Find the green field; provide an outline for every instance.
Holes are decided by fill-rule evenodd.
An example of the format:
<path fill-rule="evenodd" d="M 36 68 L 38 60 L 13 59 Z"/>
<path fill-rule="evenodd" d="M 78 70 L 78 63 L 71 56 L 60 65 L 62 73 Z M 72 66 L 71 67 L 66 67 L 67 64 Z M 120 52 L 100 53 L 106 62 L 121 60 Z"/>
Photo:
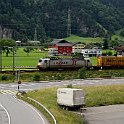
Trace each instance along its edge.
<path fill-rule="evenodd" d="M 40 57 L 41 58 L 47 56 L 48 52 L 46 51 L 41 51 L 43 52 L 36 50 L 35 50 L 28 54 L 23 51 L 23 48 L 21 48 L 17 50 L 15 55 L 14 56 L 14 62 L 15 64 L 14 65 L 19 67 L 20 66 L 31 66 L 36 67 L 37 64 Z M 2 55 L 2 67 L 7 66 L 13 66 L 13 56 L 11 52 L 7 58 L 4 52 Z"/>
<path fill-rule="evenodd" d="M 72 35 L 69 37 L 64 39 L 69 41 L 72 42 L 79 42 L 88 44 L 91 43 L 99 43 L 103 41 L 103 39 L 99 37 L 94 38 L 90 37 L 84 38 L 86 37 L 81 37 L 73 35 Z"/>

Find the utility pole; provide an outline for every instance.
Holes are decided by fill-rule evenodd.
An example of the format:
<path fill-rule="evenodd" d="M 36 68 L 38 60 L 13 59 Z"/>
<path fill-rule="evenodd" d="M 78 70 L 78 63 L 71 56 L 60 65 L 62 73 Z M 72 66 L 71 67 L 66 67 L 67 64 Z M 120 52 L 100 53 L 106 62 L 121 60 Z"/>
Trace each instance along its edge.
<path fill-rule="evenodd" d="M 0 46 L 0 72 L 2 72 L 2 51 Z"/>
<path fill-rule="evenodd" d="M 13 74 L 15 74 L 15 50 L 14 52 L 15 48 L 13 45 L 12 49 L 13 53 Z"/>
<path fill-rule="evenodd" d="M 69 7 L 68 11 L 68 15 L 67 24 L 67 36 L 68 38 L 71 34 L 71 11 Z"/>
<path fill-rule="evenodd" d="M 16 80 L 19 81 L 20 81 L 20 66 L 18 62 L 17 67 L 18 65 L 18 70 L 16 70 Z M 19 40 L 17 41 L 16 42 L 16 49 L 19 48 L 21 48 L 21 41 Z M 20 56 L 17 57 L 18 59 L 19 57 Z M 19 58 L 18 60 L 19 63 Z M 19 46 L 18 47 L 18 45 L 19 45 Z M 21 60 L 20 59 L 20 61 L 21 61 Z"/>

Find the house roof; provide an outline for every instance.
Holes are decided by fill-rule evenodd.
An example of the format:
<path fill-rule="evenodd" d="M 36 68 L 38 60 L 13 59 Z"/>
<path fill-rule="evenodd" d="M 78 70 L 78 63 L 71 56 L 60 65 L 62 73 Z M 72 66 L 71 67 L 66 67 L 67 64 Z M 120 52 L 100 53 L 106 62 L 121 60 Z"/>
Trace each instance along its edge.
<path fill-rule="evenodd" d="M 67 43 L 71 44 L 71 43 L 63 39 L 55 39 L 50 43 L 52 44 L 56 44 L 63 43 Z"/>
<path fill-rule="evenodd" d="M 123 46 L 117 47 L 116 46 L 115 50 L 124 50 L 124 44 Z"/>
<path fill-rule="evenodd" d="M 60 43 L 55 45 L 60 46 L 71 46 L 72 48 L 72 44 L 68 43 Z"/>

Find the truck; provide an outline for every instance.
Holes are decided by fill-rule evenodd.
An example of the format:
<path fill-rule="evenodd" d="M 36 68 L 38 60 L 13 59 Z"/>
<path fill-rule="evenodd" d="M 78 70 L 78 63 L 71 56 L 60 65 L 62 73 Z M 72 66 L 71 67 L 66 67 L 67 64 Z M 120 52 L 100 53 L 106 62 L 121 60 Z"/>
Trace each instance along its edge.
<path fill-rule="evenodd" d="M 82 89 L 68 88 L 58 88 L 57 91 L 57 101 L 58 105 L 62 107 L 62 108 L 68 110 L 66 109 L 73 108 L 79 109 L 84 106 L 85 106 L 85 93 Z"/>

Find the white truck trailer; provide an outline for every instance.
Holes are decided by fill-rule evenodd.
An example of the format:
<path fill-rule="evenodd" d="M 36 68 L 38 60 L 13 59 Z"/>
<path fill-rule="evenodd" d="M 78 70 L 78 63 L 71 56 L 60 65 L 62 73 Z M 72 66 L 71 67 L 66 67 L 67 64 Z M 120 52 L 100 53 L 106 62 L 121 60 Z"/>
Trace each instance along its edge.
<path fill-rule="evenodd" d="M 79 108 L 84 106 L 85 104 L 85 99 L 84 101 L 85 97 L 85 94 L 83 90 L 81 89 L 67 88 L 58 88 L 57 91 L 57 101 L 58 105 L 62 106 L 62 107 L 67 109 L 70 108 Z"/>

